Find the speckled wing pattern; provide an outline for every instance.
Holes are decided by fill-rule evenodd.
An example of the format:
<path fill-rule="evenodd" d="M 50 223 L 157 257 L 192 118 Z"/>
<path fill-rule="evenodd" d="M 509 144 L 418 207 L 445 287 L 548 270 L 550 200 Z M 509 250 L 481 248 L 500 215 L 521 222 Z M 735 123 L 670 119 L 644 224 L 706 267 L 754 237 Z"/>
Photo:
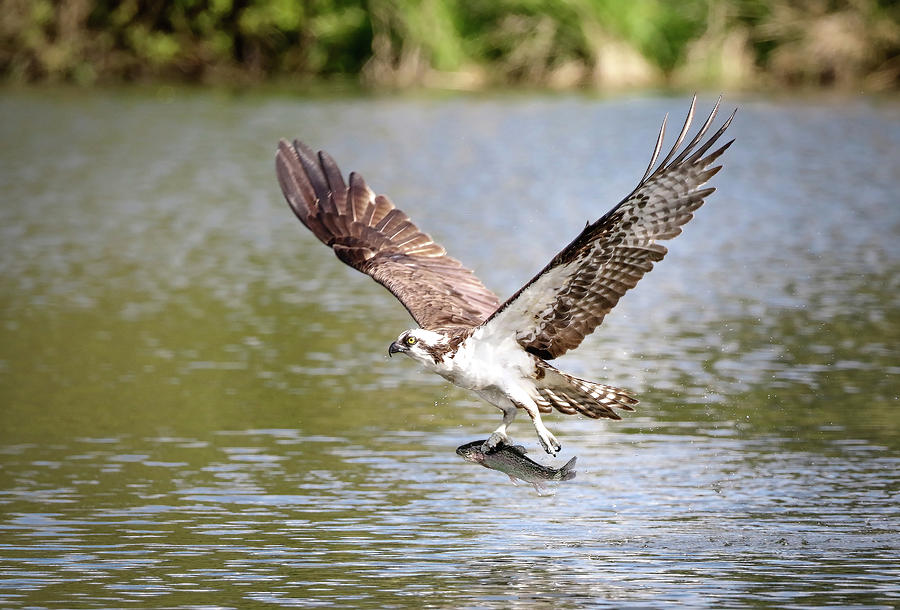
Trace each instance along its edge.
<path fill-rule="evenodd" d="M 650 163 L 638 186 L 623 200 L 595 223 L 590 224 L 539 273 L 497 310 L 483 325 L 488 334 L 507 335 L 513 333 L 517 341 L 528 351 L 544 359 L 555 358 L 576 347 L 598 326 L 623 295 L 637 283 L 668 251 L 656 241 L 675 238 L 714 188 L 701 188 L 722 166 L 711 166 L 733 141 L 707 154 L 731 123 L 734 112 L 715 133 L 703 141 L 719 109 L 719 101 L 694 138 L 679 152 L 693 118 L 696 102 L 695 96 L 683 127 L 672 149 L 660 163 L 656 165 L 665 133 L 666 121 L 662 125 Z"/>
<path fill-rule="evenodd" d="M 347 186 L 335 161 L 326 152 L 315 153 L 301 142 L 280 140 L 276 156 L 276 171 L 283 194 L 297 217 L 321 241 L 332 248 L 340 260 L 375 279 L 399 299 L 420 326 L 430 329 L 448 326 L 478 326 L 499 306 L 499 300 L 472 272 L 446 253 L 445 249 L 417 228 L 415 224 L 385 196 L 374 194 L 359 174 L 351 173 Z"/>

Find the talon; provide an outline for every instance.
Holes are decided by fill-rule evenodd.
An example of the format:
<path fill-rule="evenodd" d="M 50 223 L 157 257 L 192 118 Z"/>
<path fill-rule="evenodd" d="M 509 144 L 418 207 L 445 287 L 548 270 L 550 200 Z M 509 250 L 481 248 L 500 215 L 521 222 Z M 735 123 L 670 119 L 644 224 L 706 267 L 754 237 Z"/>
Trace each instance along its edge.
<path fill-rule="evenodd" d="M 500 446 L 508 443 L 508 437 L 498 432 L 493 432 L 489 438 L 482 444 L 482 453 L 490 453 L 496 450 Z"/>
<path fill-rule="evenodd" d="M 552 435 L 548 435 L 547 439 L 540 435 L 539 439 L 545 451 L 550 455 L 555 457 L 557 453 L 561 450 L 561 446 L 559 442 Z"/>

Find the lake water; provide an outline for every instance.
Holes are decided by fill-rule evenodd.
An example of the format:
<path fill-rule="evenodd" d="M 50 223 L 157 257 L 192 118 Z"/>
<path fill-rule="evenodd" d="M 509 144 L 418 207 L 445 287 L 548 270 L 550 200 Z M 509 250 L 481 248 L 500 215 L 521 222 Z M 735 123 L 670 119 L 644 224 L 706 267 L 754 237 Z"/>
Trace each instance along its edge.
<path fill-rule="evenodd" d="M 900 594 L 900 106 L 896 100 L 727 99 L 725 106 L 741 105 L 716 191 L 657 266 L 579 349 L 557 362 L 564 371 L 636 390 L 643 403 L 619 422 L 546 416 L 563 449 L 557 462 L 578 455 L 578 475 L 548 498 L 457 457 L 455 446 L 486 436 L 499 422 L 499 411 L 400 358 L 387 359 L 387 346 L 412 320 L 385 290 L 342 264 L 292 217 L 274 178 L 273 155 L 279 137 L 299 137 L 332 153 L 345 172 L 359 171 L 504 298 L 513 292 L 581 229 L 626 194 L 643 172 L 664 113 L 679 126 L 689 98 L 541 96 L 333 99 L 162 90 L 127 93 L 7 92 L 0 96 L 0 313 L 0 607 L 136 607 L 651 607 L 666 603 L 713 607 L 899 606 Z M 545 463 L 529 420 L 520 417 L 510 433 Z"/>

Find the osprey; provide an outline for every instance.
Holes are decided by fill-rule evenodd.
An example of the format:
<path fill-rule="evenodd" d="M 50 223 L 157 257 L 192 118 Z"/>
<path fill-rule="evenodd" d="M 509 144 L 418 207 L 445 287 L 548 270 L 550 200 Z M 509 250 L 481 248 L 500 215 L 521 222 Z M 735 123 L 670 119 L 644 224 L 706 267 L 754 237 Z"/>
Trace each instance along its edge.
<path fill-rule="evenodd" d="M 698 133 L 681 149 L 694 115 L 696 95 L 681 131 L 669 153 L 657 164 L 665 133 L 667 115 L 663 122 L 647 169 L 635 189 L 597 221 L 588 226 L 527 283 L 503 303 L 477 277 L 418 227 L 384 195 L 376 195 L 358 173 L 350 173 L 347 184 L 334 160 L 326 152 L 315 153 L 300 141 L 280 141 L 276 156 L 276 172 L 284 196 L 299 220 L 343 262 L 375 279 L 399 299 L 420 327 L 405 331 L 389 346 L 388 354 L 403 353 L 458 386 L 471 390 L 502 411 L 502 423 L 483 445 L 487 452 L 508 441 L 507 430 L 520 408 L 530 416 L 545 451 L 554 456 L 562 447 L 542 422 L 541 415 L 553 410 L 595 418 L 621 419 L 616 410 L 632 411 L 638 400 L 627 390 L 577 378 L 560 371 L 547 362 L 577 347 L 601 322 L 622 296 L 668 252 L 658 241 L 675 238 L 714 188 L 702 187 L 722 166 L 713 164 L 733 140 L 708 153 L 733 120 L 736 109 L 720 128 L 704 141 L 718 110 L 718 101 Z"/>

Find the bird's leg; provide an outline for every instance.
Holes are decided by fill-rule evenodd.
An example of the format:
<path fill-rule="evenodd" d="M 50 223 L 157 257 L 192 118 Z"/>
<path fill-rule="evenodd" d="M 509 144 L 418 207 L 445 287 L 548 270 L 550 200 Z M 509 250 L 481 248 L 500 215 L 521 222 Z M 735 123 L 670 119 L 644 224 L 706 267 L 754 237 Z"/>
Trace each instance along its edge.
<path fill-rule="evenodd" d="M 503 420 L 501 424 L 482 445 L 482 452 L 489 453 L 493 451 L 502 444 L 509 444 L 509 438 L 507 434 L 507 427 L 512 424 L 516 414 L 516 407 L 511 403 L 504 407 L 499 407 L 503 412 Z"/>
<path fill-rule="evenodd" d="M 545 451 L 549 454 L 554 456 L 561 450 L 561 446 L 550 431 L 544 425 L 541 418 L 540 413 L 536 405 L 525 403 L 519 405 L 527 411 L 532 420 L 539 439 Z"/>

